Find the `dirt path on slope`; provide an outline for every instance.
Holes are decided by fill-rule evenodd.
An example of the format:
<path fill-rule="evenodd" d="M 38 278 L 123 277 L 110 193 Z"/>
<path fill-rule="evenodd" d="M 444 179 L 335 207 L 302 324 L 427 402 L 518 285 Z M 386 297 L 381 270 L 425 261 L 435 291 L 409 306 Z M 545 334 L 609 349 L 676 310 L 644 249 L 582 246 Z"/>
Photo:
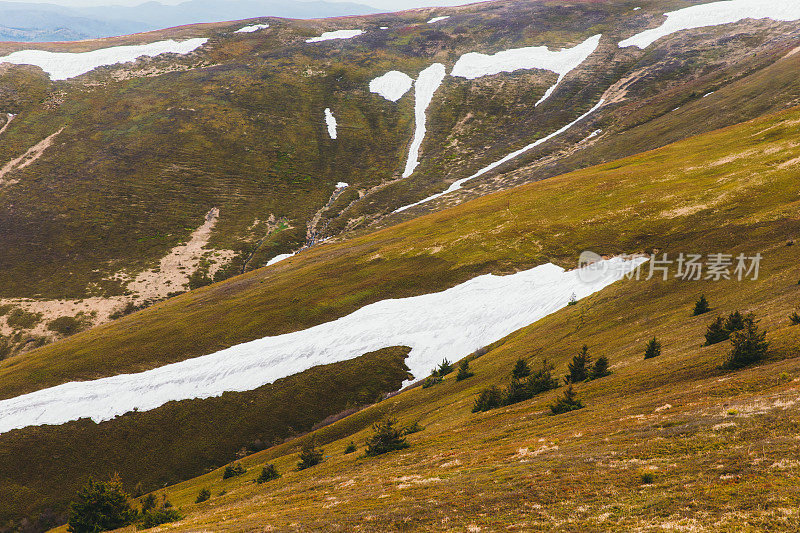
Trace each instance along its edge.
<path fill-rule="evenodd" d="M 5 185 L 12 185 L 18 182 L 19 180 L 4 178 L 8 173 L 17 170 L 22 170 L 37 160 L 52 144 L 55 137 L 64 130 L 63 126 L 60 130 L 46 138 L 27 150 L 23 155 L 5 164 L 0 171 L 0 186 Z M 0 132 L 4 131 L 10 122 L 10 118 L 9 121 Z"/>

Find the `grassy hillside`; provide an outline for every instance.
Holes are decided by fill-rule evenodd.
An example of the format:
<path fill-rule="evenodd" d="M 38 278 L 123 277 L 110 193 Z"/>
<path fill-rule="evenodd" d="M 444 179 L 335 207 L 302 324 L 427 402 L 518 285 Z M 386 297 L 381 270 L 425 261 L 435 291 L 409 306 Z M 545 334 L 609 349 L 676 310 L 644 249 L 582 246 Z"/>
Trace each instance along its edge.
<path fill-rule="evenodd" d="M 140 370 L 203 354 L 247 340 L 293 331 L 336 318 L 379 299 L 425 293 L 455 285 L 479 273 L 513 271 L 550 260 L 571 267 L 584 248 L 607 254 L 657 249 L 685 250 L 697 242 L 713 243 L 724 250 L 738 245 L 741 236 L 772 223 L 790 224 L 798 198 L 793 180 L 795 160 L 799 155 L 788 125 L 799 113 L 795 110 L 701 136 L 619 162 L 611 163 L 509 191 L 340 243 L 316 247 L 279 264 L 183 295 L 110 324 L 85 332 L 22 357 L 0 362 L 0 396 L 6 397 L 67 381 Z"/>
<path fill-rule="evenodd" d="M 421 417 L 426 430 L 410 437 L 415 446 L 389 463 L 335 458 L 319 470 L 323 477 L 288 473 L 269 512 L 283 527 L 303 516 L 304 523 L 327 530 L 332 522 L 352 520 L 371 506 L 392 503 L 399 511 L 379 519 L 374 529 L 390 527 L 402 516 L 418 517 L 430 526 L 431 513 L 402 499 L 385 501 L 379 497 L 404 475 L 431 476 L 450 455 L 475 469 L 475 493 L 465 486 L 445 491 L 462 519 L 475 520 L 476 510 L 458 507 L 470 501 L 518 506 L 520 501 L 487 490 L 498 480 L 506 487 L 543 486 L 517 477 L 524 464 L 501 468 L 491 460 L 518 447 L 539 448 L 532 435 L 561 444 L 567 437 L 576 447 L 608 436 L 615 444 L 600 444 L 607 453 L 630 454 L 636 440 L 627 433 L 603 433 L 603 424 L 621 428 L 620 405 L 627 405 L 624 416 L 637 416 L 666 403 L 684 406 L 686 418 L 716 407 L 724 395 L 759 396 L 762 387 L 792 388 L 791 380 L 758 379 L 792 372 L 798 330 L 789 326 L 787 316 L 796 305 L 798 247 L 786 245 L 800 230 L 796 214 L 799 197 L 794 176 L 800 148 L 793 142 L 793 125 L 800 120 L 800 107 L 790 111 L 683 141 L 659 150 L 489 196 L 344 243 L 316 247 L 283 263 L 196 291 L 38 351 L 3 368 L 2 383 L 6 396 L 52 383 L 51 369 L 60 369 L 57 381 L 100 373 L 113 359 L 117 373 L 209 351 L 215 346 L 329 319 L 378 298 L 437 290 L 483 271 L 507 272 L 552 260 L 572 267 L 580 250 L 591 249 L 604 254 L 645 251 L 764 254 L 761 280 L 740 282 L 626 281 L 509 337 L 473 363 L 476 377 L 456 385 L 450 377 L 440 386 L 409 391 L 325 429 L 319 436 L 336 450 L 386 412 L 410 422 Z M 477 416 L 468 414 L 477 391 L 488 384 L 502 383 L 516 357 L 553 360 L 562 376 L 568 359 L 585 342 L 595 355 L 605 354 L 614 362 L 614 376 L 577 388 L 588 410 L 556 419 L 537 414 L 554 394 L 516 407 Z M 771 336 L 770 366 L 729 377 L 717 369 L 724 355 L 724 345 L 700 349 L 704 329 L 714 313 L 727 313 L 737 308 L 757 312 Z M 334 475 L 342 483 L 351 471 L 374 477 L 359 487 L 374 487 L 376 502 L 344 506 L 333 511 L 316 506 L 316 485 Z M 262 492 L 237 480 L 215 488 L 215 494 L 225 487 L 229 494 L 218 501 L 228 519 L 247 522 L 250 494 L 264 505 Z M 212 483 L 219 471 L 177 489 L 170 495 L 205 526 L 225 520 L 214 514 L 206 516 L 187 504 L 201 486 Z M 31 443 L 14 435 L 35 434 L 37 441 L 70 429 L 40 428 L 0 435 L 0 447 L 9 456 L 21 456 Z M 293 442 L 246 460 L 252 464 L 277 456 L 282 472 L 296 459 Z M 180 412 L 193 412 L 199 421 L 216 414 L 216 399 L 185 403 Z M 643 344 L 654 334 L 664 342 L 663 358 L 642 363 Z M 698 318 L 689 317 L 692 305 L 702 292 L 708 295 L 715 312 Z M 159 411 L 132 415 L 128 420 L 160 420 Z M 306 486 L 312 495 L 299 504 L 287 495 L 300 492 Z M 28 494 L 24 477 L 14 478 L 20 494 Z M 19 466 L 9 465 L 0 474 L 8 477 Z M 565 429 L 561 420 L 585 420 Z M 116 432 L 124 423 L 112 420 L 107 426 Z M 670 464 L 681 458 L 667 449 Z M 569 455 L 560 455 L 562 464 L 573 463 Z M 700 439 L 702 425 L 691 424 Z M 248 427 L 246 418 L 231 428 Z M 493 515 L 486 520 L 501 520 L 504 514 Z M 299 512 L 281 506 L 297 504 Z M 499 467 L 502 477 L 488 474 Z M 80 476 L 93 471 L 83 465 Z M 629 504 L 639 505 L 633 492 Z"/>
<path fill-rule="evenodd" d="M 627 280 L 507 337 L 470 363 L 475 376 L 458 383 L 451 374 L 438 386 L 410 390 L 314 433 L 325 449 L 326 461 L 310 470 L 294 471 L 300 439 L 245 458 L 246 476 L 222 482 L 220 470 L 163 491 L 187 516 L 171 530 L 235 530 L 324 531 L 343 528 L 362 531 L 457 530 L 627 530 L 662 531 L 683 528 L 729 531 L 755 530 L 792 531 L 798 527 L 796 442 L 800 328 L 791 325 L 787 316 L 798 307 L 798 246 L 792 245 L 800 229 L 792 170 L 797 164 L 792 128 L 800 118 L 800 108 L 686 141 L 660 150 L 477 200 L 374 236 L 393 235 L 394 252 L 411 253 L 401 235 L 415 236 L 419 247 L 443 246 L 441 253 L 462 257 L 488 252 L 513 257 L 523 249 L 544 250 L 557 241 L 567 246 L 588 244 L 602 252 L 653 248 L 668 252 L 764 254 L 759 281 L 644 280 Z M 574 387 L 586 408 L 554 417 L 548 407 L 564 388 L 512 406 L 475 415 L 470 410 L 479 391 L 490 384 L 505 385 L 517 357 L 536 365 L 544 358 L 553 362 L 560 377 L 582 344 L 588 344 L 591 355 L 611 358 L 613 375 Z M 765 363 L 737 371 L 724 370 L 728 342 L 702 348 L 706 326 L 714 317 L 737 310 L 755 313 L 768 333 L 770 348 Z M 389 415 L 406 424 L 418 421 L 424 429 L 407 437 L 412 447 L 377 458 L 361 457 L 371 423 Z M 284 477 L 261 486 L 251 482 L 266 462 L 275 464 Z M 664 344 L 661 357 L 643 360 L 645 343 L 655 335 Z M 710 312 L 693 318 L 692 307 L 702 293 L 712 302 Z M 194 504 L 199 489 L 209 488 L 213 496 L 209 502 Z M 351 440 L 359 444 L 358 454 L 342 453 Z"/>
<path fill-rule="evenodd" d="M 16 115 L 1 135 L 0 161 L 12 161 L 48 138 L 49 145 L 33 163 L 0 176 L 0 224 L 4 229 L 0 269 L 0 303 L 45 316 L 28 328 L 0 319 L 0 357 L 24 352 L 65 336 L 46 327 L 50 320 L 67 316 L 95 325 L 187 290 L 263 266 L 270 258 L 334 236 L 396 222 L 393 209 L 432 193 L 573 120 L 603 96 L 611 103 L 566 133 L 493 174 L 468 185 L 468 190 L 406 214 L 412 215 L 460 202 L 465 198 L 612 160 L 798 104 L 797 77 L 789 75 L 799 56 L 781 60 L 800 37 L 800 24 L 751 21 L 669 37 L 644 50 L 618 48 L 617 41 L 658 22 L 663 12 L 685 5 L 676 0 L 642 2 L 577 0 L 521 2 L 500 1 L 453 8 L 422 9 L 388 15 L 300 21 L 273 18 L 180 27 L 129 36 L 71 43 L 36 43 L 41 50 L 77 52 L 160 40 L 206 37 L 209 43 L 189 55 L 156 57 L 99 69 L 70 80 L 52 82 L 37 68 L 13 65 L 0 70 L 0 112 Z M 492 53 L 521 46 L 571 47 L 597 33 L 604 35 L 596 52 L 560 84 L 558 90 L 539 107 L 533 106 L 556 79 L 552 72 L 532 69 L 469 80 L 448 76 L 428 109 L 428 130 L 418 171 L 408 179 L 400 179 L 413 129 L 413 91 L 394 104 L 368 91 L 368 81 L 394 68 L 414 76 L 435 61 L 449 68 L 466 52 Z M 165 268 L 160 262 L 187 244 L 215 208 L 219 216 L 194 255 Z M 306 39 L 333 29 L 365 29 L 358 39 L 308 44 Z M 330 106 L 339 123 L 339 139 L 328 139 L 322 112 Z M 134 282 L 144 273 L 161 287 L 152 295 Z M 234 30 L 257 21 L 271 28 L 239 35 Z M 0 54 L 34 45 L 3 43 Z M 446 13 L 451 17 L 434 25 L 425 24 L 430 17 Z M 604 133 L 588 142 L 583 139 L 598 128 Z M 334 189 L 341 180 L 351 185 L 342 192 Z"/>
<path fill-rule="evenodd" d="M 345 362 L 319 366 L 245 393 L 227 393 L 209 400 L 172 402 L 149 412 L 133 412 L 99 424 L 87 419 L 56 426 L 32 427 L 0 435 L 0 493 L 3 503 L 0 507 L 0 530 L 14 530 L 15 519 L 24 516 L 43 522 L 55 516 L 55 525 L 63 521 L 69 496 L 90 477 L 105 478 L 117 473 L 130 482 L 126 487 L 130 491 L 147 492 L 212 470 L 239 457 L 270 446 L 307 431 L 328 417 L 378 401 L 384 394 L 397 390 L 408 375 L 404 361 L 409 349 L 389 347 Z"/>

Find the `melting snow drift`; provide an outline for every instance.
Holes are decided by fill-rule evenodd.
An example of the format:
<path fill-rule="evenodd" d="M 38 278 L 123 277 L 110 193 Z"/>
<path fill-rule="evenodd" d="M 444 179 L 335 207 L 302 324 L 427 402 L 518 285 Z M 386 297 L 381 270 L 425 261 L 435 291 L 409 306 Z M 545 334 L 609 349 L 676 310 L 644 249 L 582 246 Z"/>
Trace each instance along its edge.
<path fill-rule="evenodd" d="M 450 16 L 440 16 L 438 17 L 434 17 L 427 21 L 427 24 L 433 24 L 450 18 Z"/>
<path fill-rule="evenodd" d="M 558 74 L 558 79 L 554 85 L 550 87 L 536 105 L 538 105 L 553 93 L 556 87 L 568 73 L 585 61 L 597 48 L 602 35 L 595 35 L 582 43 L 572 48 L 566 48 L 559 51 L 551 51 L 545 46 L 540 46 L 512 49 L 489 55 L 473 52 L 462 55 L 456 63 L 451 74 L 453 76 L 473 79 L 502 72 L 512 72 L 523 69 L 538 69 L 547 70 Z"/>
<path fill-rule="evenodd" d="M 326 108 L 324 112 L 325 114 L 325 119 L 329 135 L 331 139 L 337 139 L 337 122 L 330 108 Z"/>
<path fill-rule="evenodd" d="M 269 28 L 271 26 L 268 24 L 257 24 L 243 27 L 235 31 L 234 33 L 250 33 Z"/>
<path fill-rule="evenodd" d="M 398 208 L 394 212 L 401 212 L 410 208 L 430 201 L 455 191 L 461 189 L 463 184 L 484 174 L 517 157 L 543 143 L 563 133 L 579 122 L 601 108 L 605 101 L 601 99 L 595 106 L 572 122 L 552 133 L 531 143 L 524 147 L 507 155 L 501 159 L 488 165 L 469 177 L 458 180 L 452 183 L 445 191 L 432 195 L 417 202 Z"/>
<path fill-rule="evenodd" d="M 187 54 L 197 49 L 207 42 L 207 38 L 196 38 L 180 42 L 169 40 L 155 42 L 141 45 L 119 46 L 78 53 L 60 52 L 52 52 L 41 50 L 22 50 L 0 57 L 0 63 L 24 64 L 38 66 L 48 73 L 52 80 L 62 80 L 72 78 L 91 71 L 98 67 L 122 63 L 132 62 L 141 56 L 153 57 L 166 53 Z"/>
<path fill-rule="evenodd" d="M 422 377 L 444 358 L 455 360 L 567 306 L 573 295 L 579 299 L 588 296 L 619 280 L 646 259 L 627 261 L 616 258 L 594 265 L 591 275 L 583 276 L 584 270 L 566 271 L 552 264 L 546 264 L 508 276 L 483 275 L 441 292 L 400 299 L 389 299 L 371 304 L 337 320 L 300 331 L 253 341 L 210 354 L 135 374 L 120 375 L 91 381 L 73 382 L 0 401 L 0 433 L 32 425 L 56 424 L 87 417 L 99 422 L 136 409 L 143 411 L 153 409 L 170 401 L 217 396 L 227 391 L 247 391 L 318 365 L 347 360 L 382 347 L 404 345 L 412 348 L 406 363 L 417 378 Z"/>
<path fill-rule="evenodd" d="M 364 33 L 363 30 L 356 29 L 354 30 L 338 30 L 329 32 L 325 32 L 320 36 L 312 38 L 306 40 L 306 43 L 314 43 L 339 39 L 348 39 L 356 37 Z"/>
<path fill-rule="evenodd" d="M 411 144 L 405 169 L 402 175 L 403 178 L 410 176 L 419 164 L 419 151 L 426 132 L 426 111 L 436 91 L 439 87 L 444 79 L 446 72 L 444 65 L 440 63 L 435 63 L 422 71 L 419 75 L 415 83 L 415 118 L 416 124 L 414 137 Z"/>
<path fill-rule="evenodd" d="M 760 19 L 767 18 L 777 21 L 793 21 L 800 20 L 800 0 L 730 0 L 697 5 L 666 13 L 667 20 L 659 27 L 644 31 L 620 42 L 619 47 L 637 46 L 642 49 L 646 48 L 658 39 L 676 32 L 689 29 L 733 23 L 746 19 Z"/>
<path fill-rule="evenodd" d="M 390 71 L 385 74 L 372 80 L 369 85 L 369 92 L 376 93 L 390 101 L 395 102 L 407 93 L 411 88 L 413 84 L 413 79 L 405 73 L 398 71 Z"/>

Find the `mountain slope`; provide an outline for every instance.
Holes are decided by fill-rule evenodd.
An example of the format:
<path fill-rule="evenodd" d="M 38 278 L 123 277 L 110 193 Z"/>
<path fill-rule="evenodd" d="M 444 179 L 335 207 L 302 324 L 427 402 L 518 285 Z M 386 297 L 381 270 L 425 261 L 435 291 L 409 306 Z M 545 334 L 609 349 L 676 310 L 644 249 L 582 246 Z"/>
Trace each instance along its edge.
<path fill-rule="evenodd" d="M 220 470 L 162 491 L 188 515 L 174 529 L 325 530 L 342 527 L 368 531 L 494 529 L 667 530 L 680 527 L 718 531 L 745 530 L 793 531 L 799 525 L 791 504 L 798 497 L 794 451 L 796 437 L 800 332 L 786 317 L 797 305 L 797 247 L 789 245 L 800 229 L 796 212 L 798 196 L 779 175 L 788 176 L 797 162 L 785 149 L 795 143 L 791 130 L 800 115 L 798 110 L 706 135 L 650 153 L 478 200 L 431 217 L 469 223 L 475 220 L 513 220 L 513 213 L 527 212 L 527 221 L 544 212 L 580 213 L 581 221 L 563 225 L 560 240 L 606 234 L 602 250 L 609 250 L 635 236 L 673 256 L 679 252 L 764 254 L 758 281 L 701 281 L 646 279 L 626 281 L 505 338 L 470 360 L 474 377 L 458 383 L 452 374 L 436 387 L 407 391 L 313 434 L 326 451 L 326 461 L 312 470 L 294 471 L 302 438 L 242 460 L 249 472 L 240 479 L 222 481 Z M 594 358 L 602 354 L 612 359 L 612 376 L 575 386 L 586 407 L 567 415 L 550 416 L 548 406 L 564 388 L 526 402 L 479 415 L 470 412 L 478 392 L 487 385 L 506 385 L 516 358 L 524 358 L 535 368 L 544 357 L 555 363 L 558 376 L 585 342 Z M 738 310 L 755 313 L 769 333 L 770 349 L 765 364 L 733 372 L 722 369 L 729 343 L 701 347 L 706 326 L 716 316 Z M 411 448 L 373 459 L 342 452 L 351 440 L 363 447 L 372 423 L 386 416 L 398 417 L 403 425 L 417 421 L 425 429 L 408 437 Z M 263 486 L 251 482 L 266 462 L 275 464 L 284 477 Z M 665 346 L 661 357 L 643 361 L 645 342 L 655 335 Z M 701 293 L 709 297 L 713 312 L 692 318 L 692 306 Z M 195 505 L 194 498 L 204 486 L 214 494 L 210 502 Z M 591 207 L 600 197 L 605 205 L 602 218 Z M 695 185 L 705 186 L 706 193 L 689 192 Z M 648 471 L 655 481 L 641 481 Z M 751 201 L 736 200 L 740 193 Z"/>
<path fill-rule="evenodd" d="M 371 299 L 433 291 L 488 270 L 508 272 L 552 259 L 572 266 L 580 250 L 592 249 L 605 254 L 658 250 L 671 253 L 763 253 L 763 280 L 737 282 L 627 281 L 533 325 L 474 363 L 480 377 L 470 384 L 406 392 L 327 430 L 346 439 L 386 411 L 411 419 L 430 412 L 431 393 L 442 406 L 454 403 L 467 414 L 477 388 L 497 381 L 517 356 L 548 356 L 563 373 L 568 355 L 584 342 L 611 358 L 625 387 L 618 392 L 624 396 L 688 379 L 706 378 L 709 366 L 717 365 L 724 351 L 722 346 L 697 352 L 707 319 L 689 319 L 690 306 L 701 292 L 708 294 L 719 313 L 739 307 L 756 310 L 772 334 L 773 358 L 782 360 L 795 354 L 797 335 L 786 319 L 797 297 L 796 248 L 785 245 L 800 229 L 796 211 L 799 199 L 793 171 L 800 156 L 791 129 L 800 116 L 800 108 L 709 134 L 638 156 L 492 195 L 343 243 L 321 246 L 274 266 L 184 295 L 39 351 L 4 368 L 0 377 L 5 397 L 66 379 L 86 378 L 103 369 L 109 360 L 117 363 L 116 373 L 135 370 L 125 362 L 166 346 L 212 349 L 222 333 L 227 344 L 258 325 L 263 336 L 278 327 L 301 327 L 295 317 L 323 321 Z M 122 434 L 129 443 L 157 441 L 164 428 L 155 422 L 174 410 L 171 404 L 152 411 L 128 414 L 100 425 L 84 422 L 53 427 L 32 427 L 0 435 L 0 448 L 15 467 L 2 470 L 9 486 L 24 487 L 34 465 L 36 489 L 44 492 L 41 502 L 60 502 L 66 495 L 45 495 L 59 485 L 48 483 L 54 468 L 77 484 L 91 472 L 98 475 L 132 467 L 106 459 L 105 466 L 81 464 L 60 454 L 61 460 L 53 464 L 20 452 L 37 442 L 50 442 L 79 428 L 83 438 L 97 438 L 99 434 Z M 633 364 L 650 334 L 665 339 L 665 353 L 677 361 L 705 361 L 680 371 L 667 366 L 657 379 Z M 218 400 L 197 400 L 181 410 L 213 421 Z M 171 480 L 178 473 L 155 454 L 149 456 L 151 471 L 160 482 Z M 191 483 L 179 500 L 181 505 L 211 477 Z M 242 421 L 258 416 L 259 403 L 238 410 Z M 613 400 L 592 384 L 592 399 Z M 32 503 L 30 493 L 20 488 L 17 497 Z M 249 433 L 243 431 L 241 443 L 231 447 L 247 446 Z M 175 441 L 173 450 L 196 440 Z M 292 445 L 269 452 L 286 453 Z M 283 458 L 282 469 L 294 458 Z M 125 479 L 133 487 L 139 479 Z"/>

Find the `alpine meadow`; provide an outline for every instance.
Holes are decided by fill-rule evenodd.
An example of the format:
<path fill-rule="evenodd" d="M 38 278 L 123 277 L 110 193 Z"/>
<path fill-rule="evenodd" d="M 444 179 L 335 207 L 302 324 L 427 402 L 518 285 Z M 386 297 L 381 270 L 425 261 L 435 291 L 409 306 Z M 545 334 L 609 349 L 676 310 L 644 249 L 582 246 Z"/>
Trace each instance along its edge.
<path fill-rule="evenodd" d="M 191 24 L 119 36 L 52 42 L 0 42 L 0 533 L 134 531 L 443 531 L 717 532 L 800 531 L 800 3 L 795 0 L 493 0 L 377 14 L 368 6 L 275 1 L 268 8 L 368 13 L 328 18 L 260 18 Z M 26 33 L 73 35 L 48 17 L 46 27 L 21 11 Z M 134 27 L 134 8 L 121 8 L 103 35 Z M 195 2 L 157 8 L 188 18 Z"/>

